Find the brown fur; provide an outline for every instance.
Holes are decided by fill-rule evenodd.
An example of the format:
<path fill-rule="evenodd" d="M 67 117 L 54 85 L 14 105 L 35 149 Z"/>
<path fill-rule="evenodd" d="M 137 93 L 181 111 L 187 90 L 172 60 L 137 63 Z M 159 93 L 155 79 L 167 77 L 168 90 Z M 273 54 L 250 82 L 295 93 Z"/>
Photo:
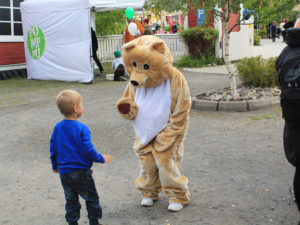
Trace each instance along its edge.
<path fill-rule="evenodd" d="M 122 98 L 117 103 L 117 107 L 120 113 L 125 119 L 134 120 L 138 112 L 138 106 L 135 104 L 134 99 L 136 88 L 143 86 L 149 88 L 157 86 L 167 79 L 169 79 L 172 99 L 171 113 L 168 126 L 161 131 L 157 135 L 150 143 L 143 145 L 137 136 L 134 144 L 134 148 L 137 155 L 139 157 L 141 169 L 140 174 L 136 181 L 137 188 L 141 190 L 142 196 L 157 199 L 159 195 L 161 188 L 164 188 L 165 192 L 168 196 L 170 202 L 175 202 L 185 204 L 189 201 L 188 183 L 188 179 L 180 174 L 181 164 L 184 150 L 183 145 L 184 138 L 188 127 L 188 117 L 191 104 L 191 100 L 187 83 L 181 72 L 172 65 L 173 59 L 169 49 L 163 41 L 156 36 L 147 35 L 134 40 L 128 43 L 123 46 L 123 56 L 125 67 L 130 76 L 130 82 L 134 81 L 139 85 L 135 86 L 129 83 Z M 145 64 L 149 65 L 149 70 L 143 69 Z M 137 63 L 135 67 L 133 62 Z"/>

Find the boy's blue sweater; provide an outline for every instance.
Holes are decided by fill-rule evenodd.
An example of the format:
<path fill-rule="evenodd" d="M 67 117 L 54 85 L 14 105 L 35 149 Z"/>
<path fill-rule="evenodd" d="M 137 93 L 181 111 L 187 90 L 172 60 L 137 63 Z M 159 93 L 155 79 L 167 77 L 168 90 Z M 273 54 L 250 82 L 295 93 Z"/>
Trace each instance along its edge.
<path fill-rule="evenodd" d="M 93 163 L 93 162 L 97 162 L 104 163 L 105 161 L 104 157 L 95 150 L 91 141 L 91 137 L 89 129 L 86 125 L 79 122 L 75 120 L 62 120 L 61 122 L 57 123 L 52 134 L 50 144 L 50 157 L 52 165 L 52 169 L 58 169 L 60 174 L 70 173 L 71 172 L 80 169 L 90 169 Z"/>

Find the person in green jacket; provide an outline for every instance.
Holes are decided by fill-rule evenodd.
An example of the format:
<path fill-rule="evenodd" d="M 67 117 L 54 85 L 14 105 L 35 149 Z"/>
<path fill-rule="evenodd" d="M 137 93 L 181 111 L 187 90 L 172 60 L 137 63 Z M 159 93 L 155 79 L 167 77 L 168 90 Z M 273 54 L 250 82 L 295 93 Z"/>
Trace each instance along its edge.
<path fill-rule="evenodd" d="M 153 35 L 153 32 L 152 27 L 153 26 L 149 25 L 149 19 L 147 18 L 143 20 L 142 19 L 142 24 L 145 30 L 144 33 L 144 35 Z"/>

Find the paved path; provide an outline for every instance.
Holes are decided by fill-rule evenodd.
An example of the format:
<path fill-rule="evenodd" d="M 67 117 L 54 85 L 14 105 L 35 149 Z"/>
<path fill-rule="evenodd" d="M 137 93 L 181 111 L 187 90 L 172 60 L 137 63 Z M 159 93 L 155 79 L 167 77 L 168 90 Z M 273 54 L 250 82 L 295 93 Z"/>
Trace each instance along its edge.
<path fill-rule="evenodd" d="M 286 45 L 286 43 L 282 42 L 282 39 L 276 39 L 275 43 L 274 41 L 273 43 L 271 39 L 261 39 L 261 45 L 259 46 L 255 46 L 254 49 L 254 53 L 253 51 L 254 56 L 256 56 L 260 55 L 264 58 L 266 58 L 278 56 Z"/>

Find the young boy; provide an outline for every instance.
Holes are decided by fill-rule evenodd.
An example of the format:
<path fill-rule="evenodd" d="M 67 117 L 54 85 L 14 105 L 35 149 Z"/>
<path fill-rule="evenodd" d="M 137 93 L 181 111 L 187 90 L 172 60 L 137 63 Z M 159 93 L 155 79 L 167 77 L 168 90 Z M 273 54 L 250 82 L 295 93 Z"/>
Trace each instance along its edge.
<path fill-rule="evenodd" d="M 120 51 L 116 51 L 114 52 L 115 58 L 112 63 L 112 68 L 115 70 L 114 75 L 114 81 L 126 81 L 120 76 L 128 75 L 125 69 L 123 60 L 121 56 L 121 52 Z"/>
<path fill-rule="evenodd" d="M 85 124 L 80 123 L 77 119 L 82 115 L 83 111 L 82 97 L 79 93 L 73 90 L 63 90 L 57 97 L 57 105 L 61 113 L 64 115 L 65 119 L 58 123 L 56 125 L 52 134 L 50 144 L 50 149 L 52 168 L 54 173 L 59 173 L 65 196 L 66 202 L 65 208 L 66 212 L 65 218 L 69 225 L 78 225 L 77 221 L 80 219 L 80 210 L 81 206 L 79 202 L 78 195 L 79 195 L 86 201 L 86 205 L 90 225 L 99 225 L 98 219 L 102 219 L 102 209 L 99 202 L 99 198 L 92 175 L 92 171 L 91 169 L 93 162 L 107 163 L 112 162 L 113 158 L 109 155 L 100 155 L 93 146 L 89 129 Z"/>

